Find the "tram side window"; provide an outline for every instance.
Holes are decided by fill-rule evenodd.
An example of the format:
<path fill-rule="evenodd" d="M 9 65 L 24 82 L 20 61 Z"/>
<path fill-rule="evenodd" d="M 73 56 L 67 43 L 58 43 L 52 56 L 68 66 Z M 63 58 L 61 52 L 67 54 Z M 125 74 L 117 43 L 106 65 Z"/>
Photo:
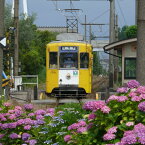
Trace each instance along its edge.
<path fill-rule="evenodd" d="M 88 68 L 89 66 L 89 54 L 87 53 L 80 53 L 80 68 Z"/>
<path fill-rule="evenodd" d="M 56 67 L 57 69 L 57 52 L 50 52 L 49 55 L 49 68 L 55 69 Z"/>

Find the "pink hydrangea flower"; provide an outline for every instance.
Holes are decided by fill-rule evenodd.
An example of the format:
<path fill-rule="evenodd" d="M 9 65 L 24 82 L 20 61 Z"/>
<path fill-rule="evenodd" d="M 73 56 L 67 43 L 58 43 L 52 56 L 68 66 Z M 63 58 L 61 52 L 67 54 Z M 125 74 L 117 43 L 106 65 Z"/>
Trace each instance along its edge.
<path fill-rule="evenodd" d="M 117 98 L 118 102 L 124 102 L 129 99 L 127 98 L 129 97 L 124 96 L 118 96 L 118 100 Z"/>
<path fill-rule="evenodd" d="M 126 126 L 130 127 L 128 126 L 133 126 L 134 124 L 134 122 L 128 122 L 127 121 Z"/>
<path fill-rule="evenodd" d="M 127 87 L 133 89 L 131 88 L 136 88 L 140 86 L 140 83 L 139 82 L 135 80 L 132 80 L 127 83 Z"/>
<path fill-rule="evenodd" d="M 24 104 L 24 109 L 27 110 L 32 110 L 33 109 L 33 105 L 31 104 Z"/>
<path fill-rule="evenodd" d="M 110 108 L 107 106 L 103 106 L 101 109 L 101 110 L 103 113 L 107 113 L 107 115 L 110 111 Z"/>
<path fill-rule="evenodd" d="M 6 107 L 10 107 L 11 105 L 11 103 L 7 102 L 6 102 L 2 104 Z"/>
<path fill-rule="evenodd" d="M 126 136 L 121 139 L 121 143 L 125 144 L 126 145 L 131 144 L 132 145 L 136 143 L 137 143 L 137 139 L 135 135 L 136 134 L 132 134 L 127 136 Z"/>
<path fill-rule="evenodd" d="M 72 137 L 70 136 L 72 135 L 68 135 L 64 136 L 64 141 L 66 142 L 70 141 Z"/>
<path fill-rule="evenodd" d="M 139 102 L 138 108 L 139 110 L 145 112 L 145 101 L 140 103 Z"/>
<path fill-rule="evenodd" d="M 113 127 L 109 129 L 108 129 L 107 133 L 110 134 L 116 133 L 117 131 L 117 127 L 115 126 Z"/>
<path fill-rule="evenodd" d="M 105 141 L 110 140 L 116 139 L 115 138 L 116 136 L 117 135 L 108 133 L 104 135 L 103 138 Z"/>
<path fill-rule="evenodd" d="M 4 137 L 5 135 L 6 134 L 1 134 L 0 132 L 0 139 Z"/>
<path fill-rule="evenodd" d="M 129 97 L 132 97 L 137 96 L 137 93 L 133 92 L 130 92 L 129 95 Z"/>
<path fill-rule="evenodd" d="M 96 114 L 93 113 L 89 114 L 88 119 L 88 120 L 92 120 L 96 118 Z"/>
<path fill-rule="evenodd" d="M 118 88 L 117 91 L 117 93 L 127 93 L 128 92 L 128 88 L 124 87 L 120 88 Z"/>
<path fill-rule="evenodd" d="M 78 122 L 78 125 L 82 127 L 82 126 L 86 126 L 86 122 L 82 120 Z"/>
<path fill-rule="evenodd" d="M 118 96 L 114 95 L 112 95 L 108 98 L 107 102 L 109 102 L 113 100 L 118 100 Z"/>
<path fill-rule="evenodd" d="M 35 114 L 38 115 L 45 115 L 46 113 L 46 111 L 42 109 L 35 111 Z"/>
<path fill-rule="evenodd" d="M 11 133 L 9 137 L 12 139 L 17 139 L 18 138 L 18 134 L 14 133 L 12 133 L 12 135 Z"/>
<path fill-rule="evenodd" d="M 145 94 L 145 86 L 139 86 L 135 92 L 141 94 Z"/>
<path fill-rule="evenodd" d="M 15 106 L 15 109 L 13 110 L 22 110 L 22 107 L 20 106 Z"/>
<path fill-rule="evenodd" d="M 26 125 L 25 127 L 24 125 L 24 130 L 30 130 L 31 129 L 31 125 Z"/>
<path fill-rule="evenodd" d="M 82 133 L 87 131 L 87 127 L 79 127 L 77 130 L 78 133 Z"/>
<path fill-rule="evenodd" d="M 83 109 L 87 110 L 96 111 L 99 109 L 101 109 L 104 105 L 105 107 L 105 102 L 101 101 L 90 101 L 86 102 L 83 106 Z"/>
<path fill-rule="evenodd" d="M 139 102 L 143 99 L 139 96 L 133 96 L 131 99 L 131 101 L 135 102 Z"/>

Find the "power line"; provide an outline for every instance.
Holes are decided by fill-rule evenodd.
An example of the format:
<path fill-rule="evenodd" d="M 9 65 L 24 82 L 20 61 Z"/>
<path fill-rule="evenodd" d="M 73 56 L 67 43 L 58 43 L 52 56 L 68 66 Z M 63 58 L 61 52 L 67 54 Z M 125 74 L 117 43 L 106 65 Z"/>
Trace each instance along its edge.
<path fill-rule="evenodd" d="M 120 4 L 118 0 L 117 1 L 117 3 L 119 7 L 120 11 L 124 21 L 125 25 L 127 25 L 127 21 L 126 20 L 123 12 Z"/>

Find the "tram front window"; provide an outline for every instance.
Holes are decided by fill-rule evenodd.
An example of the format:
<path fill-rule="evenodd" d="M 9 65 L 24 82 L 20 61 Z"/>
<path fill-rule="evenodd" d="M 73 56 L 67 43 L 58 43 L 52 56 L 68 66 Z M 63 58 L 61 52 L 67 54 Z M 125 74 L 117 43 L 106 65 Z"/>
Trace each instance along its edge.
<path fill-rule="evenodd" d="M 60 68 L 75 69 L 79 68 L 78 67 L 78 54 L 76 53 L 60 53 Z"/>

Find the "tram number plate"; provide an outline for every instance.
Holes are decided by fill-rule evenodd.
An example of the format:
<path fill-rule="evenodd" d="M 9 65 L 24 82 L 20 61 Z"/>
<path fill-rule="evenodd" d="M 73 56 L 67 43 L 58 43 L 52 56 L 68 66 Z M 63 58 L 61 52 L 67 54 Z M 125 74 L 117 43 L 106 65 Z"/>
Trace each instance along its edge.
<path fill-rule="evenodd" d="M 63 51 L 76 51 L 77 49 L 77 47 L 75 46 L 62 46 L 61 49 Z"/>

